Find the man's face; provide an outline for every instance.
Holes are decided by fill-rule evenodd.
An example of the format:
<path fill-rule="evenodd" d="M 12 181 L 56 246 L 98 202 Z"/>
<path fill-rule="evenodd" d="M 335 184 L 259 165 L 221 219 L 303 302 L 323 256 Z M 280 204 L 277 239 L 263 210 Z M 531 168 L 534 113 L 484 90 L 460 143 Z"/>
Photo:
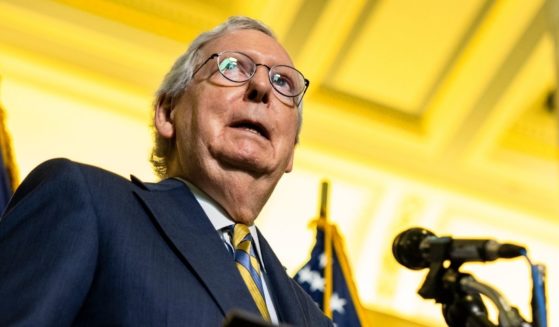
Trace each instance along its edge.
<path fill-rule="evenodd" d="M 171 114 L 176 140 L 176 163 L 171 169 L 170 174 L 182 176 L 194 182 L 200 179 L 222 177 L 229 171 L 244 171 L 257 178 L 264 177 L 277 181 L 283 173 L 291 171 L 297 130 L 297 108 L 292 101 L 276 93 L 269 82 L 267 68 L 259 65 L 252 79 L 244 83 L 234 83 L 225 79 L 219 72 L 214 58 L 203 66 L 196 74 Z M 264 64 L 270 67 L 280 64 L 293 66 L 288 54 L 274 39 L 258 31 L 252 30 L 235 30 L 207 44 L 201 50 L 200 57 L 206 60 L 211 54 L 229 50 L 241 52 L 248 55 L 257 63 Z"/>

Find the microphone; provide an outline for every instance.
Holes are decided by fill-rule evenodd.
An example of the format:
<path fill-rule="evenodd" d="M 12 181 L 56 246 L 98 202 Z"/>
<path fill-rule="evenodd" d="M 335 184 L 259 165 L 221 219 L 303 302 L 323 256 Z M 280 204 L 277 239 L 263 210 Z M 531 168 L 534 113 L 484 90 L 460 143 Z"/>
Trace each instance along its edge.
<path fill-rule="evenodd" d="M 392 246 L 392 251 L 395 258 L 399 263 L 408 268 L 413 270 L 417 270 L 430 267 L 431 263 L 443 260 L 449 260 L 457 262 L 478 261 L 491 261 L 501 258 L 514 258 L 525 254 L 526 250 L 524 247 L 507 243 L 499 243 L 494 240 L 488 239 L 454 239 L 450 237 L 438 237 L 433 233 L 426 229 L 416 227 L 404 231 L 397 235 L 394 240 Z M 435 253 L 434 249 L 440 250 L 442 245 L 443 253 Z"/>

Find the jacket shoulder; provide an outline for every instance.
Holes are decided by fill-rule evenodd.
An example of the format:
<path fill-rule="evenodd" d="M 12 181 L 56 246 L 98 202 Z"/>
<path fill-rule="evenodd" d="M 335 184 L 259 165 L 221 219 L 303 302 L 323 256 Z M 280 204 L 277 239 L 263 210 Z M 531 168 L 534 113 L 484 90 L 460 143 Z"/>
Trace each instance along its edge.
<path fill-rule="evenodd" d="M 120 179 L 129 183 L 129 181 L 118 175 L 104 169 L 86 164 L 75 162 L 65 158 L 54 158 L 46 161 L 40 164 L 30 172 L 22 184 L 23 185 L 26 180 L 38 180 L 66 178 L 68 179 L 75 178 L 75 175 L 89 175 L 102 178 L 107 178 Z"/>
<path fill-rule="evenodd" d="M 31 194 L 50 194 L 50 196 L 66 196 L 78 193 L 91 192 L 95 190 L 115 190 L 119 188 L 126 188 L 128 189 L 136 187 L 128 180 L 118 175 L 98 167 L 75 162 L 65 158 L 56 158 L 43 162 L 31 171 L 16 190 L 6 210 L 7 212 L 12 207 Z"/>
<path fill-rule="evenodd" d="M 54 158 L 46 161 L 37 166 L 29 175 L 28 178 L 32 180 L 37 179 L 67 179 L 84 178 L 89 182 L 109 180 L 132 185 L 132 183 L 128 179 L 102 168 L 87 164 L 72 161 L 65 158 Z"/>

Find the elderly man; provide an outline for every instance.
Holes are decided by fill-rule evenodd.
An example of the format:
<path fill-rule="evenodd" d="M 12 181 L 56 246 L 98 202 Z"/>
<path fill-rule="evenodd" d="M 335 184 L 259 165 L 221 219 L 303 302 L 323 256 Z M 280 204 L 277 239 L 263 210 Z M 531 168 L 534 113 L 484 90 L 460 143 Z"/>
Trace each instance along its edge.
<path fill-rule="evenodd" d="M 294 67 L 287 53 L 265 26 L 249 18 L 235 17 L 211 31 L 200 35 L 177 61 L 165 78 L 156 96 L 154 115 L 156 142 L 152 162 L 164 180 L 156 184 L 144 183 L 133 177 L 131 182 L 101 169 L 61 159 L 48 161 L 34 170 L 16 192 L 0 223 L 0 326 L 122 325 L 127 326 L 218 326 L 232 309 L 254 314 L 271 323 L 286 323 L 298 326 L 326 326 L 331 324 L 311 300 L 288 276 L 268 244 L 253 223 L 283 173 L 291 171 L 301 120 L 301 102 L 309 82 Z"/>

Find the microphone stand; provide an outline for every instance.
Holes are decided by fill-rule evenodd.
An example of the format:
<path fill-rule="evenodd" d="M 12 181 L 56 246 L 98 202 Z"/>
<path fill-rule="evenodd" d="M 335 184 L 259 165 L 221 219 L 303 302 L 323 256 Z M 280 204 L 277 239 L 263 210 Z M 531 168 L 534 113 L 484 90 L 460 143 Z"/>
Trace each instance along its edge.
<path fill-rule="evenodd" d="M 531 326 L 521 318 L 516 309 L 513 309 L 499 293 L 490 287 L 475 280 L 470 274 L 463 273 L 458 270 L 463 262 L 457 261 L 452 261 L 445 267 L 445 255 L 451 240 L 443 238 L 431 244 L 430 259 L 431 264 L 426 279 L 417 294 L 426 299 L 433 299 L 438 303 L 442 304 L 443 315 L 448 326 L 453 327 L 496 327 L 488 318 L 487 310 L 481 298 L 480 294 L 484 295 L 494 302 L 499 311 L 499 327 L 512 327 Z"/>
<path fill-rule="evenodd" d="M 470 277 L 461 279 L 460 284 L 463 290 L 468 293 L 480 293 L 488 297 L 497 306 L 499 313 L 499 320 L 500 326 L 506 327 L 525 326 L 530 326 L 523 319 L 515 308 L 513 308 L 509 305 L 501 294 L 489 286 L 476 280 L 470 276 Z"/>

